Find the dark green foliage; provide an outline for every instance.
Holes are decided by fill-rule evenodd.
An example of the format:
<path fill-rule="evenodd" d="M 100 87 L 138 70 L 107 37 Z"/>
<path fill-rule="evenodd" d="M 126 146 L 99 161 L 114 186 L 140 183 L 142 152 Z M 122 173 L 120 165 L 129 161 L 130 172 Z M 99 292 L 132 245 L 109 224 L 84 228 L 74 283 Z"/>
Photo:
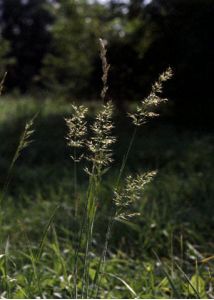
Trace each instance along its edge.
<path fill-rule="evenodd" d="M 2 79 L 7 69 L 8 65 L 12 65 L 14 62 L 14 60 L 11 56 L 9 59 L 10 44 L 7 40 L 3 39 L 1 35 L 0 38 L 1 43 L 0 48 L 0 75 Z"/>
<path fill-rule="evenodd" d="M 23 92 L 42 90 L 51 92 L 55 95 L 74 96 L 89 100 L 98 98 L 101 84 L 100 77 L 100 62 L 98 53 L 97 40 L 101 37 L 108 40 L 108 59 L 111 66 L 109 77 L 109 82 L 111 86 L 110 95 L 120 109 L 125 109 L 125 101 L 139 100 L 146 96 L 155 77 L 170 65 L 173 69 L 175 75 L 168 87 L 166 93 L 175 105 L 171 111 L 171 116 L 181 122 L 212 125 L 213 109 L 212 81 L 214 44 L 212 39 L 213 33 L 214 4 L 212 0 L 192 0 L 188 1 L 178 0 L 153 0 L 147 5 L 148 1 L 135 0 L 128 2 L 111 1 L 105 4 L 95 2 L 81 1 L 71 1 L 1 0 L 1 13 L 0 20 L 2 41 L 0 52 L 0 57 L 6 57 L 2 60 L 1 67 L 8 70 L 8 76 L 6 84 L 9 91 L 16 87 Z"/>
<path fill-rule="evenodd" d="M 52 29 L 52 34 L 53 40 L 51 46 L 50 52 L 46 54 L 44 61 L 44 65 L 42 73 L 43 75 L 44 83 L 57 93 L 67 95 L 71 94 L 73 95 L 77 95 L 84 92 L 85 87 L 88 91 L 88 82 L 93 68 L 92 64 L 93 58 L 97 50 L 96 49 L 97 42 L 96 41 L 96 32 L 94 32 L 94 25 L 90 15 L 91 6 L 85 2 L 81 2 L 62 0 L 64 1 L 60 1 L 60 5 L 56 13 L 57 15 L 57 19 Z"/>
<path fill-rule="evenodd" d="M 7 67 L 8 75 L 8 79 L 6 85 L 9 89 L 17 87 L 23 92 L 31 88 L 39 73 L 44 55 L 49 51 L 49 43 L 51 38 L 48 26 L 52 23 L 53 19 L 49 10 L 50 8 L 47 1 L 39 0 L 28 0 L 24 1 L 18 0 L 1 0 L 0 3 L 1 15 L 0 19 L 2 36 L 10 43 L 10 48 L 9 57 L 16 59 L 13 65 Z"/>

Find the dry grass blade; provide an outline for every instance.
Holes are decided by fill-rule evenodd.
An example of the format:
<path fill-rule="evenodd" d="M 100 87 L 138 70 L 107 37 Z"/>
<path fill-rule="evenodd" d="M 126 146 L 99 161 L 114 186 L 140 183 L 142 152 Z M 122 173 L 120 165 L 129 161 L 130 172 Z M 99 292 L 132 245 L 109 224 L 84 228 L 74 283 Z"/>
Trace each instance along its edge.
<path fill-rule="evenodd" d="M 54 210 L 45 228 L 39 245 L 36 256 L 36 261 L 39 261 L 41 257 L 44 245 L 45 240 L 50 227 L 53 221 L 58 209 L 59 209 L 59 207 L 61 206 L 57 205 Z"/>
<path fill-rule="evenodd" d="M 200 263 L 205 263 L 203 264 L 210 262 L 212 260 L 214 260 L 214 255 L 211 256 L 206 258 L 205 258 L 200 261 Z"/>

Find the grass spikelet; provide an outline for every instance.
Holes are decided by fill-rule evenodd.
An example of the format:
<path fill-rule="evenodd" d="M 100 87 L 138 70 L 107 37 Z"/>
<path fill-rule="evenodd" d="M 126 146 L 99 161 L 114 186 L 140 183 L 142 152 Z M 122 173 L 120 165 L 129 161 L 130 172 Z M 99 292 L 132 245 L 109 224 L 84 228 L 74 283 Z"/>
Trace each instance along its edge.
<path fill-rule="evenodd" d="M 131 205 L 136 202 L 140 199 L 144 190 L 145 185 L 149 183 L 153 178 L 156 174 L 156 171 L 152 171 L 147 173 L 138 175 L 135 179 L 130 175 L 127 177 L 126 182 L 124 189 L 123 189 L 119 191 L 115 190 L 114 193 L 114 198 L 113 200 L 116 206 L 116 210 L 115 219 L 119 220 L 120 219 L 126 219 L 134 216 L 138 214 L 136 213 L 130 213 L 129 210 L 130 205 Z"/>
<path fill-rule="evenodd" d="M 103 106 L 102 110 L 97 114 L 96 119 L 94 123 L 91 128 L 93 135 L 91 139 L 87 142 L 87 146 L 89 150 L 90 154 L 87 159 L 92 162 L 95 173 L 100 173 L 104 167 L 108 167 L 111 162 L 113 161 L 112 156 L 112 151 L 111 146 L 117 139 L 113 136 L 112 136 L 111 132 L 114 126 L 112 121 L 113 107 L 112 102 L 108 102 L 107 104 Z"/>
<path fill-rule="evenodd" d="M 7 192 L 8 187 L 11 180 L 12 172 L 14 166 L 22 151 L 30 145 L 32 141 L 31 138 L 34 131 L 33 127 L 34 121 L 37 115 L 35 115 L 32 119 L 25 124 L 25 127 L 23 132 L 20 138 L 18 146 L 14 155 L 12 161 L 8 170 L 8 173 L 6 181 L 4 186 L 2 196 L 3 194 L 1 201 L 3 201 L 3 199 L 5 196 Z"/>
<path fill-rule="evenodd" d="M 30 145 L 32 141 L 31 139 L 32 135 L 34 132 L 33 126 L 36 115 L 30 120 L 30 121 L 25 124 L 25 127 L 20 139 L 19 144 L 16 151 L 11 164 L 10 168 L 12 168 L 16 161 L 19 157 L 22 151 Z"/>
<path fill-rule="evenodd" d="M 72 106 L 73 112 L 71 117 L 69 118 L 65 118 L 66 124 L 68 128 L 68 132 L 67 137 L 66 136 L 68 146 L 74 149 L 74 155 L 71 155 L 71 157 L 75 162 L 79 162 L 83 157 L 83 153 L 77 157 L 76 153 L 76 149 L 79 148 L 83 148 L 85 144 L 85 136 L 87 132 L 86 122 L 85 120 L 88 109 L 82 105 L 81 106 L 77 106 L 73 104 Z"/>
<path fill-rule="evenodd" d="M 110 67 L 110 66 L 107 61 L 106 55 L 107 53 L 106 44 L 107 44 L 106 40 L 104 40 L 100 38 L 99 40 L 100 46 L 100 56 L 102 63 L 102 67 L 103 73 L 102 77 L 103 87 L 101 93 L 101 99 L 102 99 L 104 103 L 106 99 L 106 94 L 108 90 L 107 79 L 108 81 L 108 74 Z"/>
<path fill-rule="evenodd" d="M 166 98 L 161 98 L 160 94 L 162 93 L 163 87 L 163 83 L 171 78 L 173 74 L 171 68 L 169 67 L 166 71 L 161 74 L 156 82 L 153 84 L 152 89 L 150 93 L 147 98 L 142 101 L 140 106 L 137 106 L 136 112 L 134 113 L 130 113 L 128 114 L 132 120 L 133 124 L 136 126 L 140 126 L 146 123 L 147 123 L 148 119 L 153 118 L 159 116 L 159 114 L 155 112 L 154 111 L 154 107 L 158 106 L 162 103 L 168 101 L 168 99 Z"/>

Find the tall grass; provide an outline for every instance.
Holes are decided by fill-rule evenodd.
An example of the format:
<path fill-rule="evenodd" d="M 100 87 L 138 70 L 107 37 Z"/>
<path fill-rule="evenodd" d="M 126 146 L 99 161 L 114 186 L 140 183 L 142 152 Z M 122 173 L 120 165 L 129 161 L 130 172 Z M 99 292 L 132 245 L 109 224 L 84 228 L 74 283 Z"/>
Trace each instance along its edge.
<path fill-rule="evenodd" d="M 8 188 L 9 185 L 12 177 L 12 173 L 14 166 L 20 155 L 23 150 L 30 145 L 31 141 L 31 137 L 34 131 L 33 128 L 34 119 L 36 118 L 36 114 L 34 117 L 27 122 L 26 121 L 25 127 L 20 137 L 18 145 L 16 150 L 14 154 L 11 162 L 8 168 L 8 172 L 6 176 L 5 177 L 5 182 L 2 190 L 0 194 L 0 204 L 1 216 L 2 214 L 2 203 L 4 200 L 6 196 Z M 1 82 L 0 83 L 0 96 L 1 96 L 3 89 L 4 82 L 6 77 L 6 72 Z M 1 223 L 2 219 L 2 216 L 0 220 L 0 225 L 2 225 Z"/>
<path fill-rule="evenodd" d="M 109 219 L 102 252 L 95 273 L 94 278 L 90 280 L 90 251 L 92 243 L 97 207 L 101 205 L 100 200 L 100 193 L 102 182 L 102 177 L 109 169 L 113 160 L 112 145 L 116 142 L 116 138 L 112 134 L 112 130 L 114 126 L 112 119 L 114 110 L 113 104 L 107 98 L 108 85 L 107 83 L 110 66 L 107 61 L 106 53 L 107 53 L 105 42 L 100 38 L 100 56 L 102 61 L 103 77 L 102 75 L 103 87 L 101 93 L 101 98 L 103 103 L 101 111 L 97 113 L 94 124 L 89 127 L 92 134 L 89 140 L 85 134 L 88 132 L 86 119 L 87 107 L 73 105 L 73 115 L 65 120 L 69 130 L 67 137 L 68 144 L 73 150 L 72 158 L 74 162 L 74 168 L 76 171 L 76 163 L 85 157 L 90 164 L 83 169 L 88 175 L 88 187 L 85 208 L 79 235 L 79 241 L 75 252 L 74 275 L 74 292 L 73 296 L 76 298 L 80 296 L 83 298 L 93 297 L 98 298 L 100 283 L 105 270 L 105 263 L 107 251 L 113 225 L 117 219 L 128 219 L 138 214 L 130 211 L 131 204 L 138 200 L 142 195 L 145 186 L 154 176 L 156 172 L 150 172 L 146 174 L 141 174 L 134 178 L 127 176 L 125 188 L 120 186 L 120 182 L 131 149 L 137 132 L 137 127 L 144 125 L 150 118 L 159 116 L 153 108 L 168 100 L 160 98 L 160 93 L 162 92 L 163 82 L 171 78 L 172 72 L 170 68 L 161 74 L 157 82 L 152 86 L 152 90 L 148 97 L 141 102 L 141 106 L 137 106 L 137 111 L 129 114 L 135 127 L 134 131 L 123 159 L 114 189 L 109 196 L 111 207 L 108 219 Z M 82 275 L 78 271 L 78 264 L 81 244 L 84 249 L 84 258 Z M 81 289 L 81 293 L 78 292 L 79 281 L 82 282 Z M 77 150 L 84 148 L 83 153 L 77 155 Z M 76 185 L 76 174 L 75 177 L 75 187 Z"/>
<path fill-rule="evenodd" d="M 162 92 L 162 83 L 171 77 L 171 70 L 169 69 L 160 76 L 157 82 L 153 85 L 151 94 L 144 100 L 134 113 L 128 115 L 132 118 L 135 128 L 129 144 L 128 149 L 125 153 L 114 189 L 109 196 L 111 207 L 109 214 L 107 229 L 102 250 L 98 261 L 94 278 L 90 277 L 90 269 L 91 259 L 90 255 L 98 206 L 102 205 L 100 198 L 103 177 L 109 169 L 113 160 L 113 156 L 112 145 L 116 142 L 116 138 L 112 133 L 114 126 L 112 119 L 114 111 L 114 107 L 111 101 L 107 99 L 108 84 L 107 84 L 110 65 L 108 64 L 106 55 L 107 51 L 105 42 L 100 38 L 100 55 L 102 63 L 103 74 L 102 78 L 103 86 L 101 93 L 101 98 L 103 102 L 102 108 L 97 114 L 93 124 L 89 127 L 86 120 L 88 108 L 83 106 L 72 105 L 73 113 L 71 117 L 65 119 L 68 128 L 67 141 L 68 145 L 72 150 L 71 157 L 74 163 L 74 186 L 75 212 L 74 216 L 77 217 L 78 211 L 77 186 L 78 182 L 77 173 L 77 166 L 80 161 L 84 159 L 88 162 L 84 168 L 88 176 L 88 187 L 85 196 L 85 205 L 82 219 L 77 236 L 76 248 L 74 252 L 73 265 L 73 288 L 69 288 L 72 298 L 82 298 L 99 297 L 99 289 L 103 274 L 105 274 L 105 262 L 110 238 L 113 225 L 117 219 L 127 219 L 137 215 L 137 213 L 130 210 L 133 202 L 137 201 L 141 197 L 145 186 L 154 176 L 155 172 L 139 175 L 135 178 L 127 177 L 125 187 L 121 187 L 120 183 L 127 160 L 137 132 L 137 127 L 141 126 L 146 123 L 149 118 L 157 116 L 157 113 L 153 112 L 153 107 L 167 100 L 162 98 L 157 94 Z M 1 203 L 5 198 L 12 176 L 12 172 L 16 162 L 22 152 L 31 142 L 31 137 L 34 131 L 33 126 L 35 116 L 30 121 L 26 123 L 24 130 L 20 138 L 18 146 L 10 165 L 1 197 Z M 39 276 L 37 272 L 37 266 L 41 257 L 45 238 L 55 215 L 55 210 L 46 226 L 39 245 L 36 255 L 31 250 L 29 255 L 32 265 L 34 276 L 39 293 L 41 296 L 41 290 Z M 6 246 L 5 259 L 5 275 L 7 279 L 8 259 L 8 246 Z M 11 297 L 10 284 L 6 283 L 7 289 L 7 296 Z M 0 92 L 2 92 L 5 76 L 1 83 Z M 57 238 L 55 233 L 55 237 L 56 248 L 59 249 L 56 242 Z M 91 133 L 90 138 L 86 135 L 89 131 Z M 80 260 L 83 254 L 83 262 Z"/>
<path fill-rule="evenodd" d="M 34 132 L 33 127 L 34 120 L 36 116 L 35 116 L 28 122 L 26 122 L 25 127 L 22 134 L 21 134 L 18 145 L 11 162 L 9 167 L 7 175 L 5 177 L 5 182 L 2 190 L 0 193 L 0 229 L 1 229 L 5 220 L 4 219 L 3 206 L 7 196 L 8 188 L 12 178 L 12 174 L 15 164 L 19 157 L 22 151 L 27 147 L 28 147 L 31 142 L 31 137 L 33 133 Z M 4 252 L 3 256 L 4 258 L 4 263 L 2 267 L 3 274 L 2 278 L 2 282 L 6 287 L 6 292 L 7 298 L 11 298 L 11 293 L 9 279 L 8 271 L 9 257 L 9 237 L 7 238 L 4 249 L 3 248 L 4 240 L 3 242 L 2 233 L 0 230 L 0 251 Z M 2 93 L 3 89 L 3 85 L 6 77 L 6 72 L 0 84 L 0 96 Z"/>
<path fill-rule="evenodd" d="M 168 100 L 161 97 L 164 83 L 172 77 L 172 70 L 169 68 L 161 74 L 152 87 L 150 94 L 146 97 L 136 109 L 128 114 L 133 129 L 113 185 L 106 198 L 106 204 L 102 193 L 106 175 L 113 166 L 114 154 L 113 148 L 117 140 L 115 135 L 113 118 L 115 112 L 114 105 L 108 97 L 108 75 L 110 68 L 107 59 L 107 52 L 106 43 L 100 38 L 100 55 L 102 63 L 103 74 L 102 78 L 103 86 L 101 93 L 102 105 L 91 124 L 88 120 L 88 108 L 83 105 L 72 104 L 72 114 L 65 118 L 67 129 L 66 141 L 70 151 L 70 156 L 73 163 L 73 192 L 69 197 L 74 199 L 74 211 L 71 218 L 75 219 L 76 226 L 70 240 L 69 232 L 66 236 L 66 246 L 69 250 L 65 253 L 61 247 L 58 232 L 57 223 L 53 220 L 60 214 L 63 204 L 58 201 L 56 208 L 52 208 L 44 229 L 40 229 L 39 244 L 31 244 L 26 228 L 22 227 L 22 231 L 25 238 L 27 251 L 21 253 L 22 260 L 14 263 L 14 258 L 10 253 L 10 241 L 9 236 L 5 242 L 1 239 L 0 271 L 1 275 L 1 296 L 9 298 L 18 297 L 23 298 L 52 296 L 70 298 L 99 298 L 103 296 L 102 288 L 108 278 L 115 282 L 115 286 L 122 285 L 127 292 L 123 295 L 138 298 L 154 295 L 161 296 L 169 293 L 171 297 L 193 296 L 198 298 L 205 296 L 205 289 L 204 282 L 200 275 L 198 263 L 192 277 L 185 273 L 174 258 L 173 249 L 173 236 L 170 237 L 170 264 L 165 264 L 154 251 L 153 255 L 160 267 L 163 277 L 160 278 L 156 271 L 157 266 L 151 262 L 147 264 L 141 261 L 136 261 L 129 269 L 124 263 L 122 267 L 134 277 L 136 272 L 142 273 L 140 287 L 135 283 L 130 284 L 110 268 L 107 263 L 113 230 L 117 223 L 131 224 L 129 219 L 140 216 L 136 208 L 145 195 L 145 188 L 153 180 L 158 170 L 153 170 L 143 173 L 125 176 L 127 164 L 132 149 L 137 138 L 138 128 L 143 126 L 152 118 L 158 117 L 158 106 Z M 27 122 L 10 165 L 1 197 L 1 204 L 7 199 L 7 194 L 16 162 L 24 149 L 30 145 L 34 131 L 33 127 L 35 116 Z M 94 252 L 94 242 L 96 238 L 96 227 L 100 225 L 97 221 L 99 213 L 103 206 L 108 206 L 105 229 L 102 233 L 102 244 Z M 84 191 L 78 196 L 79 184 L 80 180 L 79 176 L 84 173 L 87 178 L 87 184 Z M 212 260 L 212 256 L 207 258 L 201 257 L 201 263 Z M 182 282 L 177 280 L 177 272 L 183 278 Z M 46 243 L 50 231 L 52 238 L 50 242 Z M 180 246 L 183 258 L 183 237 Z M 8 221 L 1 218 L 1 224 Z M 23 267 L 23 260 L 28 262 Z M 111 295 L 110 287 L 107 296 Z M 1 205 L 1 216 L 3 211 L 3 206 Z M 141 244 L 146 245 L 147 240 Z M 121 262 L 117 259 L 119 267 Z M 56 292 L 55 287 L 60 287 Z M 70 227 L 64 229 L 69 231 Z"/>

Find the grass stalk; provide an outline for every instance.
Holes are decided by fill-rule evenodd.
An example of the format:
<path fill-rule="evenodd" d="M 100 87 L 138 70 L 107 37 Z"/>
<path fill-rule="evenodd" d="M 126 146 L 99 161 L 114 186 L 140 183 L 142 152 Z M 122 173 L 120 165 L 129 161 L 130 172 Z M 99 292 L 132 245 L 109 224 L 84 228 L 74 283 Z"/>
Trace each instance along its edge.
<path fill-rule="evenodd" d="M 99 290 L 101 282 L 102 276 L 104 273 L 105 264 L 108 247 L 109 242 L 113 225 L 114 223 L 114 214 L 112 213 L 109 220 L 107 230 L 106 232 L 104 245 L 103 249 L 96 271 L 93 283 L 92 296 L 92 298 L 96 298 L 97 299 L 99 294 Z"/>
<path fill-rule="evenodd" d="M 117 179 L 115 188 L 117 189 L 119 187 L 120 181 L 126 165 L 128 157 L 132 148 L 136 135 L 137 131 L 137 127 L 135 126 L 134 130 L 131 137 L 127 150 L 123 158 L 123 160 L 120 168 L 118 177 Z"/>
<path fill-rule="evenodd" d="M 89 288 L 89 271 L 90 265 L 89 252 L 91 247 L 93 232 L 94 223 L 95 219 L 96 211 L 97 207 L 96 207 L 98 188 L 99 180 L 98 180 L 96 175 L 95 174 L 95 169 L 96 167 L 94 163 L 92 170 L 92 175 L 90 176 L 89 191 L 87 202 L 87 207 L 86 228 L 86 235 L 85 247 L 84 264 L 83 283 L 82 298 L 88 298 Z"/>
<path fill-rule="evenodd" d="M 25 125 L 24 131 L 23 132 L 20 137 L 18 145 L 13 157 L 10 165 L 8 171 L 3 189 L 2 194 L 2 196 L 0 200 L 0 205 L 1 205 L 5 198 L 8 190 L 8 188 L 12 178 L 12 173 L 14 166 L 20 155 L 23 150 L 24 149 L 29 146 L 29 145 L 32 141 L 31 142 L 31 137 L 34 132 L 34 130 L 32 129 L 34 122 L 35 119 L 37 115 L 36 113 L 33 118 L 28 122 Z"/>
<path fill-rule="evenodd" d="M 113 210 L 109 218 L 107 229 L 105 236 L 104 246 L 103 249 L 97 268 L 94 279 L 93 286 L 95 290 L 95 293 L 92 292 L 92 298 L 94 294 L 96 299 L 98 297 L 101 280 L 102 275 L 104 272 L 104 266 L 110 238 L 115 219 L 115 210 Z M 127 150 L 123 158 L 123 160 L 121 165 L 116 183 L 115 189 L 117 190 L 119 186 L 121 178 L 125 168 L 127 161 L 135 139 L 137 131 L 137 127 L 135 126 L 134 130 L 131 137 Z"/>

